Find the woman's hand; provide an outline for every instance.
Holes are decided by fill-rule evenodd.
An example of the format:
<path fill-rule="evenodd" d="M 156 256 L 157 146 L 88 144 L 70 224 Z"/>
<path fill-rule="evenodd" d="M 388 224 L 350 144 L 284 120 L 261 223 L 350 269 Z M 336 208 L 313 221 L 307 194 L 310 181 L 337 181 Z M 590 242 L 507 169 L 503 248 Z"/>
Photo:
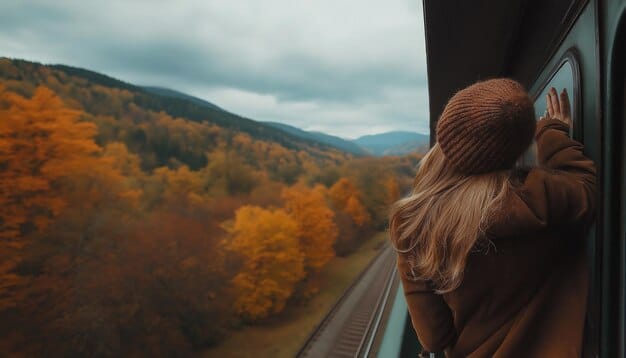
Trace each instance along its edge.
<path fill-rule="evenodd" d="M 565 123 L 566 125 L 570 126 L 572 125 L 571 112 L 569 97 L 566 89 L 563 89 L 560 95 L 558 95 L 556 90 L 553 86 L 549 91 L 546 97 L 547 109 L 547 117 L 545 114 L 539 119 L 541 120 L 549 118 L 555 118 Z"/>

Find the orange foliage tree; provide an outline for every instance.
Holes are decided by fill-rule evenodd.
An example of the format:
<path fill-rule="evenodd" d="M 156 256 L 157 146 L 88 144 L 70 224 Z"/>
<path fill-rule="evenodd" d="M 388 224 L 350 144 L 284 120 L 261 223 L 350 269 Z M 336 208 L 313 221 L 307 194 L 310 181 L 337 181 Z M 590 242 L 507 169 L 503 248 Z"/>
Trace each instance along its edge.
<path fill-rule="evenodd" d="M 196 172 L 191 171 L 188 167 L 183 165 L 177 169 L 172 170 L 166 167 L 161 167 L 154 170 L 154 174 L 152 179 L 158 182 L 158 186 L 163 202 L 168 204 L 176 202 L 184 202 L 197 205 L 202 204 L 205 200 L 203 189 L 203 184 Z"/>
<path fill-rule="evenodd" d="M 2 259 L 0 263 L 0 308 L 13 304 L 18 300 L 17 296 L 5 296 L 7 290 L 18 285 L 24 279 L 13 273 L 13 268 L 19 263 L 20 257 L 19 252 L 27 243 L 26 236 L 30 233 L 40 231 L 49 226 L 54 218 L 59 216 L 62 210 L 67 204 L 70 191 L 68 183 L 71 179 L 76 182 L 73 187 L 80 186 L 76 178 L 87 175 L 107 161 L 98 155 L 102 150 L 93 140 L 97 130 L 94 124 L 80 121 L 80 112 L 66 107 L 58 96 L 45 87 L 38 87 L 31 98 L 26 98 L 7 90 L 0 85 L 0 255 Z"/>
<path fill-rule="evenodd" d="M 61 180 L 82 171 L 88 171 L 90 167 L 97 166 L 98 159 L 93 155 L 100 152 L 101 148 L 93 141 L 96 131 L 95 124 L 79 121 L 80 112 L 66 108 L 61 100 L 53 92 L 43 87 L 38 88 L 30 99 L 19 96 L 0 87 L 0 162 L 2 166 L 0 173 L 0 238 L 5 240 L 16 238 L 22 234 L 24 230 L 44 228 L 54 216 L 58 215 L 65 204 L 62 191 L 57 190 Z"/>
<path fill-rule="evenodd" d="M 387 192 L 387 205 L 390 205 L 397 201 L 400 197 L 400 190 L 398 182 L 395 177 L 390 177 L 385 181 L 385 185 Z"/>
<path fill-rule="evenodd" d="M 328 196 L 331 202 L 336 215 L 335 220 L 339 229 L 339 236 L 334 246 L 335 252 L 340 256 L 348 255 L 356 249 L 362 241 L 360 238 L 366 236 L 367 225 L 370 221 L 370 217 L 366 208 L 362 203 L 359 191 L 348 178 L 342 177 L 328 190 Z"/>
<path fill-rule="evenodd" d="M 250 320 L 257 320 L 282 311 L 287 301 L 294 291 L 296 284 L 305 276 L 304 265 L 304 258 L 300 250 L 297 237 L 298 231 L 298 223 L 283 210 L 279 209 L 271 210 L 253 206 L 244 206 L 236 211 L 234 223 L 225 226 L 231 236 L 226 243 L 228 249 L 235 252 L 243 258 L 242 268 L 232 281 L 237 294 L 237 298 L 234 303 L 235 309 L 239 315 Z"/>
<path fill-rule="evenodd" d="M 322 186 L 311 189 L 302 185 L 298 185 L 293 187 L 284 189 L 282 195 L 285 202 L 285 208 L 290 215 L 298 223 L 298 229 L 297 236 L 299 241 L 300 249 L 304 258 L 304 267 L 307 277 L 310 278 L 320 270 L 335 254 L 333 246 L 338 234 L 338 229 L 333 220 L 334 216 L 334 212 L 327 206 Z M 308 286 L 307 291 L 311 293 L 317 290 L 317 287 Z"/>
<path fill-rule="evenodd" d="M 366 209 L 361 202 L 359 192 L 349 179 L 345 178 L 342 178 L 334 184 L 328 191 L 330 198 L 335 208 L 343 211 L 351 217 L 355 224 L 362 226 L 369 222 L 370 217 Z"/>

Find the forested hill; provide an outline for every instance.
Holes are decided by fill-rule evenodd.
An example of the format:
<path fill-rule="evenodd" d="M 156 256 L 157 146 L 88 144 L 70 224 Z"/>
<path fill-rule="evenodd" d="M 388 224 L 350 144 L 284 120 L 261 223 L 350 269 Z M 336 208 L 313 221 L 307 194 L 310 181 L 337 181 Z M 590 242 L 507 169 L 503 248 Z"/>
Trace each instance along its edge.
<path fill-rule="evenodd" d="M 200 104 L 200 99 L 167 89 L 159 88 L 143 88 L 90 70 L 62 65 L 48 65 L 17 59 L 0 58 L 0 80 L 19 81 L 22 94 L 27 94 L 33 90 L 26 87 L 42 85 L 49 87 L 63 98 L 77 100 L 84 111 L 94 115 L 109 115 L 118 116 L 129 109 L 128 105 L 131 103 L 145 110 L 156 112 L 164 112 L 170 116 L 199 122 L 204 121 L 231 130 L 243 132 L 257 139 L 273 141 L 289 149 L 300 149 L 318 151 L 335 151 L 340 149 L 321 142 L 296 136 L 272 126 L 230 113 L 208 102 Z M 103 106 L 103 97 L 110 97 L 111 101 L 110 106 Z M 112 90 L 107 94 L 106 89 Z"/>

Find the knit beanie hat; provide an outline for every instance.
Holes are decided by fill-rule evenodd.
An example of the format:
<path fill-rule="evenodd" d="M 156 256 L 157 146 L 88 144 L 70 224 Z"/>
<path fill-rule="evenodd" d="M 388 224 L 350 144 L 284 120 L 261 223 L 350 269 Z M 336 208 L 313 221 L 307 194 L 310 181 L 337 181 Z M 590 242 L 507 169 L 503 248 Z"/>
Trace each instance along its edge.
<path fill-rule="evenodd" d="M 437 140 L 447 160 L 459 171 L 466 174 L 477 174 L 511 168 L 515 162 L 531 144 L 536 126 L 533 104 L 522 85 L 512 79 L 493 79 L 476 83 L 456 93 L 448 102 L 437 124 L 436 133 Z"/>

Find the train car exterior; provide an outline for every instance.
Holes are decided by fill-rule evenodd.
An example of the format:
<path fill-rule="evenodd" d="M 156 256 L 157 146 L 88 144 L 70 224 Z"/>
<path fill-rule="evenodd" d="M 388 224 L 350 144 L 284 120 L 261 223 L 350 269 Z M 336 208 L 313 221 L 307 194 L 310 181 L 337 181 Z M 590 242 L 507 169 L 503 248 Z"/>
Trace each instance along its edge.
<path fill-rule="evenodd" d="M 590 273 L 590 286 L 584 355 L 590 357 L 626 357 L 625 342 L 626 306 L 626 188 L 626 89 L 626 0 L 597 0 L 547 1 L 519 0 L 503 1 L 487 0 L 464 2 L 445 0 L 423 0 L 428 71 L 431 138 L 435 138 L 436 122 L 447 100 L 458 90 L 478 80 L 496 77 L 511 77 L 524 84 L 535 101 L 537 117 L 545 111 L 545 93 L 550 87 L 567 88 L 572 97 L 574 123 L 571 135 L 584 143 L 586 154 L 596 162 L 600 186 L 596 222 L 588 237 L 587 248 Z M 404 327 L 403 340 L 391 355 L 403 356 L 417 344 L 409 322 L 396 314 L 395 322 L 387 323 L 388 330 Z M 394 346 L 383 341 L 385 349 Z M 395 300 L 397 306 L 403 302 Z"/>

